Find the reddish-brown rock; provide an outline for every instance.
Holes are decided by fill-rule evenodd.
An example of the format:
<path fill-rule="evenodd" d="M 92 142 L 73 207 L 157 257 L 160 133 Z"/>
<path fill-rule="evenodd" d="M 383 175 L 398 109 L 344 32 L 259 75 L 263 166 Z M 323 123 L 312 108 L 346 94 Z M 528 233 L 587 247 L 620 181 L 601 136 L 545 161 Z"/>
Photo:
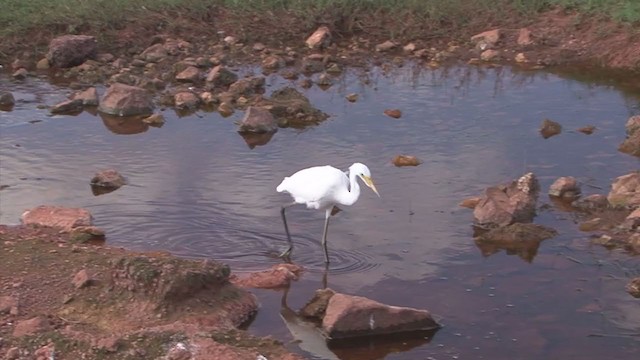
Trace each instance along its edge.
<path fill-rule="evenodd" d="M 498 29 L 492 29 L 494 30 L 489 30 L 475 35 L 471 37 L 471 41 L 477 44 L 478 48 L 482 50 L 488 49 L 494 47 L 500 40 L 502 36 L 502 32 Z"/>
<path fill-rule="evenodd" d="M 114 83 L 107 89 L 100 102 L 98 110 L 106 114 L 122 116 L 128 116 L 148 114 L 152 113 L 154 106 L 150 95 L 147 90 L 142 88 L 118 83 Z"/>
<path fill-rule="evenodd" d="M 22 214 L 21 219 L 22 223 L 26 225 L 33 225 L 54 227 L 59 228 L 64 231 L 70 231 L 76 227 L 92 225 L 92 215 L 88 210 L 80 208 L 69 208 L 63 207 L 43 205 L 27 211 Z"/>
<path fill-rule="evenodd" d="M 226 87 L 232 84 L 238 80 L 238 76 L 234 73 L 222 65 L 217 65 L 207 74 L 206 81 L 214 87 Z"/>
<path fill-rule="evenodd" d="M 77 289 L 80 289 L 85 287 L 90 286 L 93 280 L 89 273 L 86 269 L 82 269 L 73 277 L 72 282 L 73 286 Z"/>
<path fill-rule="evenodd" d="M 517 222 L 531 222 L 535 216 L 536 210 L 536 205 L 539 189 L 539 185 L 537 179 L 533 173 L 528 173 L 507 185 L 500 185 L 487 188 L 484 192 L 480 201 L 474 209 L 474 213 L 475 221 L 479 224 L 487 226 L 505 226 Z"/>
<path fill-rule="evenodd" d="M 531 32 L 528 28 L 521 28 L 518 33 L 517 44 L 521 46 L 524 46 L 529 45 L 533 43 Z"/>
<path fill-rule="evenodd" d="M 243 119 L 241 120 L 238 131 L 242 132 L 265 133 L 276 132 L 278 128 L 277 122 L 269 110 L 262 108 L 251 106 L 249 106 Z"/>
<path fill-rule="evenodd" d="M 83 110 L 83 99 L 68 99 L 70 100 L 65 100 L 51 107 L 50 112 L 53 114 L 69 114 L 78 113 Z"/>
<path fill-rule="evenodd" d="M 200 71 L 197 67 L 193 66 L 188 66 L 188 67 L 176 75 L 176 81 L 183 82 L 195 83 L 199 81 L 200 81 Z"/>
<path fill-rule="evenodd" d="M 271 289 L 272 288 L 279 288 L 288 286 L 292 280 L 296 281 L 303 270 L 301 266 L 293 264 L 277 264 L 267 270 L 252 273 L 244 277 L 233 276 L 232 282 L 239 286 L 246 287 Z"/>
<path fill-rule="evenodd" d="M 615 179 L 611 186 L 611 189 L 607 197 L 610 204 L 614 206 L 623 206 L 635 208 L 640 206 L 640 172 L 633 172 L 619 177 Z"/>
<path fill-rule="evenodd" d="M 636 277 L 630 281 L 626 287 L 627 292 L 633 296 L 637 298 L 640 298 L 640 277 Z"/>
<path fill-rule="evenodd" d="M 402 115 L 402 114 L 401 110 L 397 109 L 386 109 L 385 111 L 384 109 L 384 114 L 388 116 L 396 119 L 401 117 Z"/>
<path fill-rule="evenodd" d="M 113 169 L 107 169 L 98 172 L 94 175 L 90 182 L 92 186 L 96 186 L 114 189 L 120 188 L 122 186 L 126 184 L 126 180 L 117 170 Z"/>
<path fill-rule="evenodd" d="M 16 325 L 13 332 L 13 337 L 19 337 L 23 336 L 32 335 L 49 330 L 51 328 L 51 324 L 47 318 L 40 316 L 34 318 L 26 320 L 19 321 Z"/>
<path fill-rule="evenodd" d="M 330 45 L 332 36 L 330 29 L 326 26 L 321 26 L 315 30 L 313 34 L 308 37 L 305 42 L 308 47 L 314 49 L 319 49 L 324 48 Z"/>
<path fill-rule="evenodd" d="M 551 185 L 548 193 L 550 196 L 568 198 L 576 198 L 580 195 L 581 191 L 580 187 L 577 181 L 574 177 L 569 176 L 565 177 L 560 177 Z"/>
<path fill-rule="evenodd" d="M 174 104 L 177 109 L 182 110 L 196 110 L 200 103 L 200 98 L 195 94 L 189 91 L 182 91 L 174 94 Z"/>
<path fill-rule="evenodd" d="M 329 299 L 322 323 L 322 328 L 328 338 L 334 339 L 394 333 L 412 331 L 437 329 L 441 326 L 433 319 L 428 311 L 387 305 L 362 297 L 336 293 Z"/>
<path fill-rule="evenodd" d="M 51 40 L 46 58 L 51 66 L 59 68 L 67 68 L 79 65 L 85 62 L 86 60 L 95 58 L 97 54 L 97 43 L 95 37 L 84 35 L 64 35 Z"/>
<path fill-rule="evenodd" d="M 398 155 L 392 159 L 393 164 L 398 167 L 411 166 L 417 166 L 419 165 L 423 162 L 417 158 L 417 157 L 409 155 Z"/>
<path fill-rule="evenodd" d="M 95 87 L 90 87 L 85 90 L 77 93 L 72 96 L 72 99 L 77 99 L 81 100 L 84 106 L 98 106 L 99 102 L 99 99 L 97 91 Z"/>
<path fill-rule="evenodd" d="M 18 301 L 15 297 L 9 296 L 0 296 L 0 314 L 12 313 L 12 309 L 17 309 L 18 305 Z"/>
<path fill-rule="evenodd" d="M 562 129 L 562 127 L 559 123 L 549 119 L 544 119 L 542 124 L 540 130 L 541 135 L 546 139 L 561 133 Z"/>

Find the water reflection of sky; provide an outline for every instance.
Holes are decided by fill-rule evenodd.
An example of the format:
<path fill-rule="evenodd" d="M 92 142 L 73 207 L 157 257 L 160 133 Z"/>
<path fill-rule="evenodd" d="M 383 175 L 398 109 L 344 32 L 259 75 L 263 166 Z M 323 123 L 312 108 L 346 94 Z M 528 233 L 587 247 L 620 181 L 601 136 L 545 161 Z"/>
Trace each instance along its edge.
<path fill-rule="evenodd" d="M 19 102 L 11 113 L 0 113 L 0 183 L 11 186 L 0 193 L 0 223 L 16 223 L 22 211 L 44 203 L 91 208 L 97 225 L 107 230 L 109 244 L 138 249 L 165 249 L 184 256 L 223 259 L 238 268 L 261 268 L 276 261 L 264 253 L 285 246 L 285 240 L 278 207 L 289 198 L 274 191 L 281 178 L 305 166 L 331 164 L 345 169 L 355 160 L 369 164 L 382 198 L 365 189 L 358 203 L 332 220 L 328 241 L 332 262 L 331 286 L 350 293 L 371 292 L 386 301 L 384 294 L 371 288 L 391 281 L 418 285 L 427 279 L 455 274 L 455 264 L 481 267 L 484 262 L 471 239 L 471 212 L 457 207 L 459 200 L 477 194 L 486 186 L 507 181 L 527 171 L 535 171 L 545 189 L 556 177 L 570 175 L 589 185 L 584 192 L 606 192 L 612 179 L 639 167 L 639 161 L 615 150 L 624 137 L 624 123 L 630 114 L 639 112 L 637 98 L 623 95 L 612 87 L 587 85 L 548 74 L 519 73 L 504 69 L 453 68 L 445 71 L 403 68 L 387 74 L 352 71 L 325 92 L 315 87 L 305 92 L 315 105 L 332 116 L 325 124 L 304 130 L 281 129 L 268 144 L 251 149 L 236 132 L 234 123 L 243 113 L 225 119 L 212 112 L 179 118 L 171 111 L 163 111 L 168 123 L 160 129 L 151 128 L 141 134 L 115 135 L 106 128 L 101 118 L 85 113 L 75 117 L 48 116 L 46 110 L 35 109 L 38 104 L 54 104 L 67 94 L 33 80 L 26 85 L 9 84 Z M 322 231 L 323 214 L 292 208 L 288 217 L 296 245 L 293 259 L 317 272 L 323 260 L 319 239 Z M 87 183 L 95 171 L 113 166 L 128 178 L 130 185 L 106 195 L 94 197 Z M 570 220 L 553 213 L 539 217 L 539 222 L 556 227 L 562 234 L 555 243 L 544 243 L 538 258 L 543 259 L 580 235 Z M 551 118 L 563 124 L 563 134 L 544 141 L 537 131 L 543 118 Z M 403 153 L 415 155 L 425 162 L 417 168 L 396 168 L 389 162 L 393 156 Z M 385 108 L 400 108 L 404 116 L 395 120 L 382 114 Z M 591 137 L 578 132 L 576 128 L 594 124 L 598 129 Z M 514 258 L 508 265 L 526 272 L 531 266 Z M 348 103 L 343 97 L 352 91 L 361 94 L 357 103 Z M 397 296 L 409 296 L 413 290 L 399 287 Z M 269 91 L 287 82 L 273 78 Z M 629 311 L 628 300 L 615 309 Z M 457 274 L 463 282 L 473 278 Z"/>

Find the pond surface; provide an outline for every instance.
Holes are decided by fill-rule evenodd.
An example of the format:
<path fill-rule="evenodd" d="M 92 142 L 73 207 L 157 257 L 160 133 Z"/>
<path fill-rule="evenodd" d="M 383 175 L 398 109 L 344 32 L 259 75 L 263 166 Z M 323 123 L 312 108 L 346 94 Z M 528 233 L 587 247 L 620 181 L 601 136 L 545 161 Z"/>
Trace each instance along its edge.
<path fill-rule="evenodd" d="M 278 262 L 268 253 L 284 249 L 286 240 L 278 209 L 290 198 L 274 191 L 281 179 L 306 166 L 330 164 L 345 169 L 356 160 L 369 166 L 382 198 L 365 188 L 358 203 L 335 216 L 329 228 L 330 269 L 327 275 L 328 286 L 340 292 L 364 296 L 390 304 L 429 309 L 445 326 L 433 336 L 348 343 L 325 348 L 294 340 L 280 313 L 283 291 L 256 291 L 263 307 L 248 329 L 258 335 L 274 335 L 294 351 L 316 359 L 592 359 L 603 358 L 630 359 L 640 354 L 640 302 L 623 291 L 627 281 L 640 273 L 640 258 L 590 245 L 587 233 L 578 232 L 575 217 L 551 206 L 541 209 L 535 222 L 558 229 L 560 235 L 542 243 L 536 253 L 520 256 L 499 251 L 491 255 L 476 246 L 472 238 L 472 212 L 457 205 L 464 198 L 477 195 L 486 187 L 513 179 L 533 170 L 545 190 L 557 177 L 571 175 L 582 181 L 584 194 L 607 193 L 614 178 L 640 168 L 640 160 L 616 151 L 624 136 L 624 123 L 629 116 L 640 112 L 640 92 L 619 90 L 616 86 L 584 83 L 543 72 L 523 72 L 509 68 L 485 69 L 463 67 L 435 70 L 407 66 L 386 72 L 351 70 L 326 91 L 315 87 L 305 92 L 315 106 L 332 115 L 328 121 L 306 130 L 280 129 L 267 144 L 251 148 L 235 130 L 241 111 L 228 118 L 204 111 L 181 118 L 171 110 L 162 111 L 168 122 L 161 128 L 129 126 L 85 112 L 77 116 L 51 116 L 37 105 L 54 105 L 72 91 L 33 78 L 22 84 L 1 77 L 2 87 L 12 91 L 18 102 L 12 112 L 0 112 L 0 185 L 10 186 L 0 192 L 0 223 L 17 223 L 23 210 L 42 204 L 86 207 L 92 211 L 96 225 L 106 230 L 109 244 L 139 250 L 166 250 L 184 257 L 217 259 L 229 263 L 236 272 L 263 269 Z M 322 233 L 323 213 L 292 207 L 287 214 L 295 245 L 293 260 L 310 270 L 286 292 L 288 306 L 298 310 L 322 284 L 324 264 L 319 240 Z M 109 194 L 94 197 L 88 184 L 95 171 L 115 167 L 131 184 Z M 563 134 L 544 140 L 537 131 L 544 117 L 563 124 Z M 425 162 L 417 167 L 397 168 L 389 161 L 397 154 L 413 154 Z M 268 92 L 290 83 L 275 75 L 267 78 Z M 403 116 L 397 120 L 382 114 L 386 108 L 401 108 Z M 592 136 L 575 131 L 586 124 L 598 127 Z M 355 104 L 344 99 L 351 91 L 361 95 Z M 543 194 L 539 205 L 551 203 Z"/>

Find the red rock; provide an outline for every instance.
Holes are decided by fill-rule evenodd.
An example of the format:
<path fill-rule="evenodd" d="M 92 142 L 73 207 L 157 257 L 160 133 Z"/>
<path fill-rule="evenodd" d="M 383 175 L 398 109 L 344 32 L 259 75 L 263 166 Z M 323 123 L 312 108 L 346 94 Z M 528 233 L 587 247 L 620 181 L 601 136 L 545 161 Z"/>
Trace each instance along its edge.
<path fill-rule="evenodd" d="M 398 45 L 394 42 L 390 40 L 388 40 L 384 42 L 375 46 L 375 50 L 378 52 L 387 52 L 396 48 Z"/>
<path fill-rule="evenodd" d="M 596 127 L 591 125 L 589 125 L 577 129 L 577 131 L 578 131 L 585 134 L 589 135 L 593 133 L 596 129 Z"/>
<path fill-rule="evenodd" d="M 20 349 L 17 347 L 12 347 L 7 350 L 5 357 L 6 360 L 16 360 L 20 358 Z"/>
<path fill-rule="evenodd" d="M 622 224 L 622 228 L 623 227 L 630 230 L 635 230 L 640 228 L 640 207 L 636 208 L 632 213 L 627 216 Z"/>
<path fill-rule="evenodd" d="M 51 107 L 50 112 L 53 114 L 69 114 L 78 113 L 83 110 L 83 101 L 80 99 L 74 99 L 72 100 L 66 100 L 59 103 Z"/>
<path fill-rule="evenodd" d="M 308 47 L 314 49 L 321 49 L 326 47 L 330 45 L 332 36 L 330 29 L 326 26 L 321 26 L 316 29 L 312 35 L 307 38 L 305 42 Z"/>
<path fill-rule="evenodd" d="M 95 343 L 95 347 L 100 350 L 104 351 L 108 353 L 113 353 L 117 352 L 120 346 L 121 342 L 119 338 L 115 337 L 106 337 L 108 338 L 103 338 L 96 341 Z"/>
<path fill-rule="evenodd" d="M 626 287 L 627 292 L 633 296 L 637 298 L 640 298 L 640 277 L 636 277 L 630 281 Z"/>
<path fill-rule="evenodd" d="M 634 172 L 621 176 L 615 179 L 611 186 L 611 189 L 607 197 L 609 203 L 614 206 L 626 206 L 634 208 L 640 207 L 640 172 Z"/>
<path fill-rule="evenodd" d="M 610 205 L 607 199 L 607 197 L 601 194 L 593 194 L 580 199 L 573 201 L 571 205 L 576 208 L 583 210 L 593 210 L 606 208 Z"/>
<path fill-rule="evenodd" d="M 417 157 L 409 155 L 398 155 L 392 159 L 393 164 L 398 167 L 411 166 L 417 166 L 419 165 L 423 162 L 417 158 Z"/>
<path fill-rule="evenodd" d="M 94 175 L 90 182 L 92 186 L 97 186 L 111 188 L 119 188 L 126 184 L 126 180 L 119 172 L 114 169 L 107 169 L 98 172 Z"/>
<path fill-rule="evenodd" d="M 90 286 L 93 281 L 93 280 L 90 275 L 86 269 L 82 269 L 75 275 L 72 281 L 72 283 L 76 289 L 80 289 L 85 287 Z"/>
<path fill-rule="evenodd" d="M 200 71 L 197 67 L 193 66 L 188 66 L 188 67 L 176 75 L 175 79 L 180 82 L 184 82 L 195 83 L 199 81 L 200 79 Z"/>
<path fill-rule="evenodd" d="M 531 31 L 527 28 L 521 28 L 519 31 L 517 40 L 517 44 L 521 46 L 524 46 L 532 44 L 533 42 L 531 38 Z"/>
<path fill-rule="evenodd" d="M 163 115 L 159 113 L 157 113 L 149 116 L 141 120 L 145 123 L 151 126 L 157 127 L 161 127 L 165 124 L 165 119 Z"/>
<path fill-rule="evenodd" d="M 384 109 L 384 114 L 388 116 L 396 119 L 401 117 L 402 115 L 402 114 L 401 110 L 397 109 L 386 109 L 385 111 Z"/>
<path fill-rule="evenodd" d="M 16 325 L 13 332 L 13 337 L 19 337 L 28 335 L 32 335 L 49 330 L 51 326 L 48 319 L 44 317 L 39 316 L 31 319 L 19 321 Z"/>
<path fill-rule="evenodd" d="M 65 35 L 53 39 L 50 43 L 48 52 L 46 56 L 51 66 L 59 68 L 67 68 L 79 65 L 85 62 L 86 60 L 95 58 L 97 54 L 97 44 L 96 40 L 93 36 L 81 35 Z"/>
<path fill-rule="evenodd" d="M 269 72 L 277 70 L 285 65 L 285 61 L 281 57 L 274 55 L 270 55 L 263 59 L 261 64 L 263 71 L 268 72 Z"/>
<path fill-rule="evenodd" d="M 540 130 L 541 135 L 546 139 L 561 133 L 562 129 L 562 127 L 559 123 L 549 119 L 544 119 L 542 124 Z"/>
<path fill-rule="evenodd" d="M 77 93 L 72 96 L 73 100 L 77 99 L 81 100 L 84 106 L 98 106 L 99 102 L 99 99 L 97 91 L 95 87 L 90 87 L 85 90 Z"/>
<path fill-rule="evenodd" d="M 21 80 L 26 78 L 29 74 L 29 73 L 25 68 L 21 68 L 17 70 L 12 74 L 12 77 L 15 79 Z"/>
<path fill-rule="evenodd" d="M 42 347 L 35 351 L 34 355 L 36 356 L 36 359 L 44 359 L 48 360 L 53 359 L 55 358 L 54 353 L 55 353 L 55 349 L 53 344 L 49 344 L 47 345 Z"/>
<path fill-rule="evenodd" d="M 481 225 L 500 226 L 505 226 L 517 222 L 531 222 L 535 214 L 539 185 L 537 179 L 533 173 L 528 173 L 507 185 L 502 185 L 490 187 L 485 190 L 480 201 L 474 209 L 474 217 L 476 222 Z"/>
<path fill-rule="evenodd" d="M 230 85 L 229 89 L 229 93 L 235 97 L 244 96 L 252 96 L 252 95 L 264 93 L 265 78 L 261 76 L 256 77 L 250 77 L 241 79 L 237 81 Z"/>
<path fill-rule="evenodd" d="M 166 356 L 166 360 L 187 360 L 191 359 L 192 355 L 192 354 L 186 346 L 182 343 L 177 343 L 169 350 Z"/>
<path fill-rule="evenodd" d="M 625 127 L 627 135 L 631 135 L 633 134 L 638 130 L 640 130 L 640 115 L 634 115 L 636 116 L 631 116 L 627 121 L 625 125 Z"/>
<path fill-rule="evenodd" d="M 335 293 L 329 300 L 322 323 L 322 328 L 327 337 L 334 339 L 373 335 L 388 334 L 411 331 L 436 329 L 441 326 L 433 319 L 428 311 L 387 305 L 362 297 Z"/>
<path fill-rule="evenodd" d="M 15 298 L 11 296 L 0 296 L 0 314 L 3 314 L 10 313 L 13 308 L 17 308 L 18 306 L 18 300 Z"/>
<path fill-rule="evenodd" d="M 114 83 L 107 89 L 100 102 L 98 110 L 106 114 L 122 116 L 129 116 L 147 114 L 151 114 L 154 107 L 150 94 L 144 89 L 139 87 L 131 86 L 119 83 Z"/>
<path fill-rule="evenodd" d="M 475 35 L 471 37 L 471 41 L 477 44 L 481 50 L 489 49 L 495 46 L 500 40 L 502 36 L 502 33 L 500 29 L 494 29 L 492 30 L 486 31 Z"/>
<path fill-rule="evenodd" d="M 472 197 L 465 199 L 458 204 L 461 207 L 469 208 L 470 209 L 474 209 L 480 201 L 481 199 L 481 197 Z"/>
<path fill-rule="evenodd" d="M 222 65 L 218 65 L 213 68 L 208 74 L 206 78 L 206 81 L 215 87 L 226 87 L 234 83 L 238 80 L 238 76 L 234 73 Z"/>
<path fill-rule="evenodd" d="M 80 208 L 69 208 L 63 207 L 43 205 L 27 211 L 22 214 L 21 219 L 22 223 L 26 225 L 33 225 L 55 227 L 67 232 L 77 227 L 84 226 L 91 226 L 93 218 L 91 214 L 88 210 Z"/>
<path fill-rule="evenodd" d="M 497 59 L 500 55 L 500 51 L 491 49 L 487 49 L 489 50 L 484 50 L 480 55 L 480 59 L 483 61 L 493 61 Z"/>
<path fill-rule="evenodd" d="M 244 287 L 261 288 L 270 289 L 275 288 L 279 288 L 288 286 L 291 280 L 297 280 L 300 274 L 304 270 L 301 266 L 293 264 L 278 264 L 267 270 L 252 273 L 245 277 L 236 277 L 231 280 L 237 285 Z"/>
<path fill-rule="evenodd" d="M 174 97 L 174 103 L 176 108 L 182 110 L 196 110 L 200 103 L 200 98 L 195 94 L 189 91 L 183 91 L 175 94 Z"/>
<path fill-rule="evenodd" d="M 574 177 L 569 176 L 567 177 L 561 177 L 556 180 L 550 187 L 548 194 L 555 197 L 576 198 L 580 195 L 581 191 L 580 187 L 577 181 Z"/>
<path fill-rule="evenodd" d="M 329 301 L 336 292 L 331 289 L 328 288 L 324 289 L 318 289 L 316 290 L 313 298 L 307 302 L 303 308 L 299 312 L 300 315 L 309 318 L 320 320 L 324 318 Z"/>
<path fill-rule="evenodd" d="M 249 106 L 244 117 L 241 121 L 238 131 L 241 132 L 267 133 L 272 132 L 276 132 L 278 128 L 277 122 L 269 110 L 252 106 Z"/>

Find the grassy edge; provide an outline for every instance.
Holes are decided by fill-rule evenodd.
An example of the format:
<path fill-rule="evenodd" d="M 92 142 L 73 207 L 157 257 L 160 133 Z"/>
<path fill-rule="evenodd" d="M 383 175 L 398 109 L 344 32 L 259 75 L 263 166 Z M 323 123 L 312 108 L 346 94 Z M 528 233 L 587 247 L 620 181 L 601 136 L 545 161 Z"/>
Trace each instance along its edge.
<path fill-rule="evenodd" d="M 285 11 L 293 16 L 312 22 L 332 21 L 343 24 L 346 29 L 357 27 L 362 20 L 361 14 L 374 14 L 384 13 L 396 15 L 401 19 L 409 15 L 416 21 L 446 25 L 462 26 L 481 17 L 494 18 L 516 11 L 522 15 L 534 14 L 554 6 L 559 6 L 593 15 L 601 15 L 622 23 L 640 23 L 640 0 L 621 0 L 613 2 L 608 0 L 314 0 L 146 0 L 29 0 L 4 0 L 5 4 L 0 14 L 0 36 L 11 36 L 37 27 L 53 28 L 60 32 L 73 33 L 87 29 L 114 28 L 122 27 L 131 19 L 147 16 L 163 16 L 167 22 L 177 17 L 191 19 L 195 21 L 213 21 L 213 15 L 221 9 L 251 13 L 257 13 Z"/>

